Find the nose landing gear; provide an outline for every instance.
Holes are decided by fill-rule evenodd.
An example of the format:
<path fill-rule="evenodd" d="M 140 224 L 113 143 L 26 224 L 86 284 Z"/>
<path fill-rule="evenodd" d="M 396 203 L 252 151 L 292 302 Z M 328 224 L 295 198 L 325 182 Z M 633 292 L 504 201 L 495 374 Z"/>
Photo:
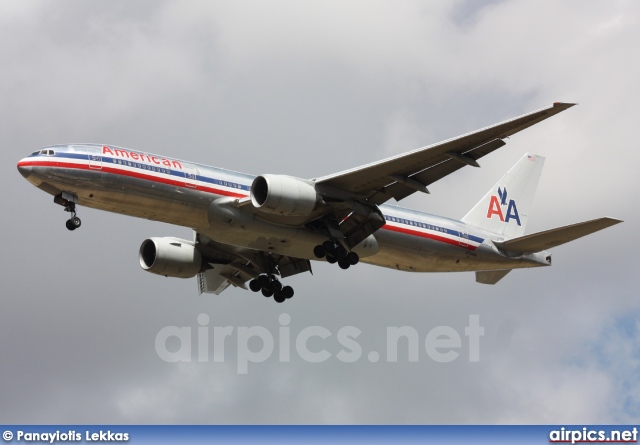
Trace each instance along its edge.
<path fill-rule="evenodd" d="M 73 216 L 69 219 L 66 222 L 66 226 L 68 230 L 72 231 L 80 227 L 81 225 L 81 221 L 79 217 L 75 216 L 75 211 L 68 210 L 72 212 L 73 212 Z"/>
<path fill-rule="evenodd" d="M 81 222 L 80 218 L 76 214 L 76 208 L 77 196 L 66 192 L 62 192 L 54 197 L 54 201 L 55 203 L 63 206 L 65 211 L 70 213 L 71 217 L 66 221 L 66 226 L 68 230 L 73 231 L 81 226 Z"/>

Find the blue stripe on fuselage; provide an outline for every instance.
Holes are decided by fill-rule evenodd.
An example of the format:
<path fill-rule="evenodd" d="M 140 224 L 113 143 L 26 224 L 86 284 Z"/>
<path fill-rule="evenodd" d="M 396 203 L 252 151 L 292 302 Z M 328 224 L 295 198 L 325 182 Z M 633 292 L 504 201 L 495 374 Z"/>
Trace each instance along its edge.
<path fill-rule="evenodd" d="M 137 161 L 133 161 L 129 159 L 112 157 L 96 154 L 105 162 L 135 168 L 148 172 L 150 171 L 178 177 L 184 180 L 186 171 L 164 166 L 158 166 L 151 164 Z M 250 186 L 248 185 L 222 179 L 196 174 L 195 180 L 211 184 L 249 192 Z M 32 155 L 47 158 L 55 157 L 57 158 L 76 159 L 84 161 L 89 161 L 90 153 L 55 152 L 55 155 Z M 191 164 L 182 163 L 190 166 Z M 152 167 L 151 169 L 146 167 Z"/>
<path fill-rule="evenodd" d="M 116 157 L 111 157 L 100 154 L 95 154 L 94 156 L 100 157 L 103 163 L 107 163 L 135 168 L 147 172 L 152 172 L 169 175 L 185 179 L 186 171 L 164 166 L 155 166 L 157 165 Z M 387 221 L 405 226 L 408 228 L 416 228 L 463 238 L 462 234 L 457 229 L 453 229 L 434 224 L 401 217 L 389 214 L 383 215 Z M 197 181 L 244 191 L 248 193 L 250 190 L 250 185 L 235 182 L 198 174 L 194 176 Z M 88 152 L 80 153 L 57 151 L 55 146 L 49 148 L 55 151 L 53 155 L 37 154 L 32 155 L 29 157 L 58 158 L 75 159 L 89 162 L 89 158 L 92 154 Z M 485 239 L 468 233 L 466 239 L 475 243 L 482 244 Z M 181 165 L 194 166 L 194 164 L 190 164 L 180 160 Z M 162 159 L 173 161 L 172 159 L 162 157 Z M 145 154 L 148 156 L 157 156 L 152 154 Z M 215 169 L 211 167 L 204 167 L 207 169 Z M 57 146 L 61 148 L 65 146 Z"/>

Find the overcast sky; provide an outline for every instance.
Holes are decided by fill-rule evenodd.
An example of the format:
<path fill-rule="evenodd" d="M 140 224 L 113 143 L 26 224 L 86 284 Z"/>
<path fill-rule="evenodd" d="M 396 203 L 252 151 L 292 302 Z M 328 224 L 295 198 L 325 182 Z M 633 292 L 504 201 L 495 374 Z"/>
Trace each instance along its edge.
<path fill-rule="evenodd" d="M 0 179 L 5 194 L 2 239 L 3 253 L 0 313 L 0 423 L 638 423 L 640 419 L 640 316 L 638 264 L 638 101 L 640 97 L 640 4 L 632 1 L 405 1 L 400 2 L 218 1 L 30 1 L 0 2 L 0 144 L 4 158 Z M 311 179 L 423 146 L 550 105 L 555 101 L 579 102 L 578 106 L 509 139 L 506 146 L 483 160 L 481 169 L 465 168 L 430 187 L 431 195 L 410 197 L 400 205 L 458 219 L 526 152 L 547 157 L 527 233 L 607 215 L 623 219 L 625 223 L 554 250 L 554 267 L 512 272 L 496 286 L 476 285 L 473 274 L 411 274 L 362 264 L 347 271 L 325 264 L 314 264 L 314 275 L 304 274 L 285 280 L 297 290 L 294 298 L 281 305 L 250 292 L 230 288 L 221 295 L 197 295 L 195 280 L 168 279 L 143 272 L 137 262 L 138 245 L 149 236 L 191 237 L 190 230 L 80 207 L 83 228 L 72 233 L 63 226 L 68 215 L 50 197 L 24 180 L 16 170 L 17 161 L 37 148 L 67 141 L 112 144 L 255 174 L 282 173 Z M 283 313 L 290 317 L 291 338 L 308 326 L 324 326 L 333 336 L 308 342 L 312 350 L 327 349 L 333 357 L 322 363 L 306 363 L 293 350 L 289 364 L 280 362 L 278 354 L 238 375 L 236 360 L 237 329 L 262 325 L 277 338 Z M 233 326 L 223 363 L 166 363 L 155 353 L 155 338 L 165 326 L 187 327 L 196 333 L 199 313 L 209 314 L 209 327 Z M 451 326 L 463 337 L 459 358 L 450 363 L 435 363 L 421 348 L 418 362 L 410 362 L 401 346 L 398 363 L 385 363 L 386 328 L 412 326 L 423 340 L 434 326 Z M 358 327 L 363 355 L 356 363 L 341 363 L 336 333 L 344 326 Z M 485 334 L 480 343 L 480 362 L 468 362 L 465 329 L 471 315 L 479 315 Z M 371 364 L 368 352 L 377 350 L 384 359 Z"/>

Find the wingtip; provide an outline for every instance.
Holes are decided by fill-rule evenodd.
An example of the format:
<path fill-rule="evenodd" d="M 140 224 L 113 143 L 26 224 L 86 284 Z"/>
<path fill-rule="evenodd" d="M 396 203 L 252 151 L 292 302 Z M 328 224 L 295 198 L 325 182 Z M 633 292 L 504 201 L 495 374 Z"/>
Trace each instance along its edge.
<path fill-rule="evenodd" d="M 577 103 L 572 103 L 558 102 L 554 102 L 552 107 L 556 107 L 560 108 L 565 109 L 578 105 Z"/>
<path fill-rule="evenodd" d="M 612 224 L 610 225 L 615 225 L 623 222 L 625 221 L 615 218 L 609 217 L 605 217 L 602 219 L 606 220 Z"/>
<path fill-rule="evenodd" d="M 625 221 L 615 218 L 614 218 L 606 216 L 604 217 L 599 218 L 595 221 L 600 221 L 604 229 L 621 223 Z"/>

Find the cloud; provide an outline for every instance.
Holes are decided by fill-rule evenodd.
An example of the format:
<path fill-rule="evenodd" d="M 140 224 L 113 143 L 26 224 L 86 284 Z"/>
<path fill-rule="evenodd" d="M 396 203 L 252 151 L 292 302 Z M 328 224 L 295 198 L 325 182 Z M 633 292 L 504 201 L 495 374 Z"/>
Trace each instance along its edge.
<path fill-rule="evenodd" d="M 514 0 L 498 2 L 199 2 L 63 2 L 0 6 L 0 58 L 5 61 L 0 77 L 0 132 L 8 161 L 1 167 L 0 184 L 10 193 L 2 238 L 4 253 L 0 329 L 3 377 L 0 388 L 3 423 L 539 423 L 632 422 L 637 398 L 637 328 L 636 267 L 635 192 L 639 185 L 634 163 L 638 62 L 632 55 L 637 37 L 638 6 L 628 2 L 527 2 Z M 59 142 L 86 141 L 111 143 L 252 173 L 284 173 L 314 178 L 426 145 L 548 105 L 555 100 L 578 101 L 580 105 L 510 139 L 506 147 L 482 161 L 482 169 L 465 169 L 430 187 L 432 195 L 411 197 L 400 204 L 445 216 L 460 217 L 528 150 L 548 157 L 528 229 L 529 233 L 607 214 L 625 219 L 626 223 L 554 250 L 554 267 L 512 272 L 495 287 L 475 284 L 473 274 L 412 274 L 361 265 L 346 272 L 325 264 L 314 264 L 314 274 L 288 278 L 297 295 L 283 306 L 252 293 L 229 288 L 222 296 L 197 296 L 194 281 L 163 279 L 139 271 L 136 257 L 139 244 L 148 236 L 192 236 L 187 229 L 81 208 L 82 231 L 66 232 L 62 209 L 22 179 L 12 164 L 35 148 Z M 335 359 L 312 365 L 296 357 L 284 364 L 274 356 L 238 376 L 233 337 L 224 363 L 164 363 L 154 351 L 155 336 L 165 325 L 197 328 L 197 314 L 209 313 L 212 326 L 263 326 L 276 335 L 283 310 L 291 316 L 292 333 L 314 325 L 326 327 L 334 336 L 313 345 L 338 353 L 335 334 L 344 325 L 360 328 L 363 357 L 354 364 Z M 486 331 L 478 364 L 465 360 L 465 343 L 459 360 L 446 364 L 433 362 L 423 351 L 417 364 L 402 356 L 398 363 L 369 362 L 368 352 L 384 353 L 387 326 L 413 326 L 423 342 L 428 330 L 446 324 L 462 333 L 470 314 L 478 314 Z"/>

